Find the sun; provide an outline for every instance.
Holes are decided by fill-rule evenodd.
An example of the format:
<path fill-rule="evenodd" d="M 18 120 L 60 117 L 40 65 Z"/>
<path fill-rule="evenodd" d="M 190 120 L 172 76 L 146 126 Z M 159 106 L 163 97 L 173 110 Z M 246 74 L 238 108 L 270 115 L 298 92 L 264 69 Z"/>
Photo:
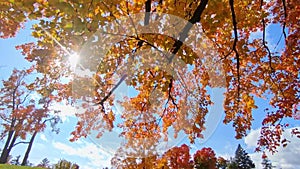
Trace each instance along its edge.
<path fill-rule="evenodd" d="M 70 67 L 73 69 L 75 69 L 76 66 L 79 60 L 79 55 L 77 53 L 74 53 L 70 54 L 68 59 Z"/>
<path fill-rule="evenodd" d="M 70 67 L 70 68 L 74 70 L 76 67 L 78 63 L 80 56 L 75 52 L 71 52 L 66 49 L 66 47 L 65 47 L 56 39 L 55 38 L 55 37 L 51 35 L 48 31 L 41 27 L 42 30 L 45 31 L 45 32 L 55 43 L 59 45 L 62 50 L 67 54 Z"/>

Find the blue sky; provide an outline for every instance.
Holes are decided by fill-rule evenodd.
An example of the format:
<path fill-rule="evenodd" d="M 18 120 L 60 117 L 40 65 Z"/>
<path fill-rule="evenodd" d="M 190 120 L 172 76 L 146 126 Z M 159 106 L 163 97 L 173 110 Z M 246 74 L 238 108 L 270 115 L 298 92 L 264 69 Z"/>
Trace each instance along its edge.
<path fill-rule="evenodd" d="M 42 133 L 38 134 L 29 158 L 30 162 L 35 164 L 39 163 L 42 159 L 47 157 L 52 163 L 56 163 L 60 159 L 67 159 L 68 161 L 75 162 L 80 165 L 82 169 L 97 168 L 109 166 L 110 162 L 109 158 L 113 155 L 105 150 L 99 141 L 92 138 L 82 139 L 74 143 L 69 142 L 70 134 L 73 130 L 76 123 L 76 118 L 74 115 L 75 110 L 71 107 L 68 107 L 57 103 L 56 108 L 61 109 L 63 122 L 58 126 L 61 130 L 60 134 L 56 134 L 47 129 Z M 260 168 L 259 164 L 261 160 L 260 158 L 261 154 L 253 152 L 259 132 L 259 128 L 263 117 L 264 117 L 263 111 L 264 107 L 268 106 L 268 100 L 256 99 L 257 104 L 260 108 L 254 111 L 253 131 L 252 129 L 246 138 L 239 140 L 234 139 L 235 133 L 234 128 L 230 125 L 225 125 L 222 123 L 223 115 L 213 134 L 203 143 L 199 142 L 192 146 L 192 152 L 203 147 L 210 147 L 214 149 L 217 154 L 228 158 L 233 155 L 238 144 L 241 144 L 247 151 L 256 163 L 257 168 Z M 30 35 L 30 23 L 26 23 L 25 29 L 21 30 L 15 38 L 5 39 L 0 39 L 0 49 L 1 53 L 0 58 L 0 79 L 7 79 L 14 67 L 20 69 L 26 67 L 27 69 L 30 65 L 15 48 L 15 46 L 24 43 L 34 41 L 34 40 Z M 300 168 L 300 162 L 294 158 L 300 155 L 300 142 L 296 140 L 274 156 L 270 156 L 270 158 L 277 167 L 288 168 Z M 280 35 L 278 26 L 273 26 L 268 28 L 267 38 L 273 43 L 269 44 L 274 47 Z M 19 144 L 12 152 L 12 156 L 23 155 L 26 147 Z M 299 125 L 295 121 L 291 120 L 289 121 L 292 123 L 291 127 L 298 127 Z M 0 142 L 0 146 L 3 147 L 4 141 Z M 222 108 L 216 109 L 222 111 Z M 217 102 L 221 102 L 220 98 Z M 259 34 L 253 36 L 258 36 Z"/>

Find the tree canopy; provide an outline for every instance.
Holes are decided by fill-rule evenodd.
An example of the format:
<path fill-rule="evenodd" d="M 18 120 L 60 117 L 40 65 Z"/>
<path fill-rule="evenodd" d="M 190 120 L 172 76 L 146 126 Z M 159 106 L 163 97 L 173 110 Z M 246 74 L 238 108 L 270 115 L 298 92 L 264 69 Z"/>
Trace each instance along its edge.
<path fill-rule="evenodd" d="M 44 81 L 45 78 L 33 77 L 34 66 L 26 70 L 20 70 L 14 69 L 10 77 L 6 80 L 1 81 L 3 86 L 0 89 L 0 116 L 1 134 L 0 140 L 5 140 L 2 153 L 1 151 L 0 163 L 7 163 L 11 151 L 17 144 L 24 143 L 28 144 L 28 148 L 22 163 L 22 166 L 26 164 L 34 139 L 37 133 L 43 132 L 46 127 L 46 122 L 50 122 L 53 131 L 59 132 L 55 127 L 55 126 L 60 120 L 58 116 L 58 111 L 51 108 L 52 103 L 55 102 L 55 94 L 51 92 L 44 92 L 48 89 L 47 85 L 50 84 Z M 27 135 L 32 135 L 29 142 L 25 141 L 29 136 Z"/>
<path fill-rule="evenodd" d="M 261 135 L 258 141 L 258 149 L 266 148 L 274 153 L 279 145 L 286 145 L 287 141 L 282 134 L 285 128 L 290 126 L 282 120 L 295 117 L 299 115 L 300 83 L 299 73 L 300 61 L 299 28 L 300 0 L 281 1 L 247 0 L 242 1 L 226 0 L 200 0 L 196 1 L 186 0 L 112 0 L 108 1 L 98 0 L 85 1 L 81 0 L 11 0 L 0 2 L 0 38 L 13 37 L 26 22 L 33 20 L 32 34 L 38 41 L 18 46 L 27 61 L 34 63 L 37 71 L 57 80 L 52 87 L 62 89 L 57 99 L 65 99 L 85 110 L 77 115 L 79 120 L 73 134 L 72 142 L 96 130 L 99 138 L 106 132 L 117 128 L 121 131 L 119 135 L 127 140 L 126 145 L 133 149 L 142 147 L 150 151 L 157 142 L 170 139 L 168 134 L 172 128 L 175 138 L 179 132 L 185 133 L 192 143 L 202 138 L 209 106 L 213 104 L 209 88 L 225 88 L 224 111 L 225 115 L 224 124 L 232 124 L 236 132 L 236 138 L 243 138 L 251 128 L 253 119 L 253 110 L 257 108 L 255 98 L 267 98 L 270 107 L 264 107 Z M 114 92 L 123 82 L 134 90 L 135 95 L 125 97 L 118 103 L 122 108 L 122 114 L 119 118 L 114 110 L 116 93 Z M 281 38 L 272 46 L 270 41 L 266 36 L 269 25 L 276 25 L 280 27 L 278 34 Z M 74 75 L 66 61 L 72 53 L 78 53 L 81 58 Z M 61 84 L 59 79 L 68 79 L 70 84 Z M 296 129 L 291 132 L 300 138 L 300 132 Z"/>

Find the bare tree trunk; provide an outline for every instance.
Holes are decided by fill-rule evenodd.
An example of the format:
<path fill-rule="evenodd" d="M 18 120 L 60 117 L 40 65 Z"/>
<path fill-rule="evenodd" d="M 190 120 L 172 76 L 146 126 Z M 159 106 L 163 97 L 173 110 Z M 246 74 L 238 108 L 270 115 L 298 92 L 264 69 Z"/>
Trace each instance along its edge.
<path fill-rule="evenodd" d="M 16 121 L 16 118 L 13 117 L 11 122 L 10 125 L 10 126 L 7 139 L 5 145 L 1 154 L 0 160 L 0 164 L 3 164 L 7 162 L 7 159 L 9 155 L 10 150 L 8 149 L 11 144 L 11 142 L 10 144 L 13 134 L 15 134 L 15 130 L 14 129 Z M 13 91 L 12 112 L 10 113 L 14 113 L 16 108 L 15 99 L 15 95 L 17 90 L 17 86 Z"/>
<path fill-rule="evenodd" d="M 14 132 L 14 135 L 7 150 L 7 155 L 6 160 L 7 162 L 7 159 L 12 149 L 13 148 L 18 137 L 19 136 L 17 132 Z"/>
<path fill-rule="evenodd" d="M 16 120 L 17 119 L 13 118 L 10 125 L 10 132 L 9 130 L 8 135 L 6 141 L 6 142 L 2 151 L 0 159 L 0 164 L 3 164 L 7 162 L 7 159 L 9 155 L 10 150 L 9 149 L 9 148 L 11 144 L 12 138 L 15 133 L 14 127 L 15 125 Z"/>
<path fill-rule="evenodd" d="M 7 157 L 9 156 L 8 149 L 9 146 L 13 135 L 14 133 L 14 132 L 12 129 L 10 132 L 9 130 L 8 136 L 6 140 L 6 142 L 2 151 L 0 159 L 0 164 L 3 164 L 7 162 Z"/>
<path fill-rule="evenodd" d="M 31 138 L 29 143 L 25 154 L 23 160 L 21 164 L 21 166 L 25 166 L 27 162 L 29 155 L 30 152 L 35 138 L 37 134 L 37 131 L 35 131 Z"/>
<path fill-rule="evenodd" d="M 6 163 L 8 158 L 11 151 L 14 146 L 16 139 L 17 141 L 18 136 L 19 135 L 15 133 L 17 132 L 12 133 L 15 135 L 13 136 L 12 140 L 10 136 L 10 143 L 8 147 L 8 148 L 5 149 L 1 155 L 1 162 L 0 162 L 1 164 L 3 160 L 3 163 Z"/>

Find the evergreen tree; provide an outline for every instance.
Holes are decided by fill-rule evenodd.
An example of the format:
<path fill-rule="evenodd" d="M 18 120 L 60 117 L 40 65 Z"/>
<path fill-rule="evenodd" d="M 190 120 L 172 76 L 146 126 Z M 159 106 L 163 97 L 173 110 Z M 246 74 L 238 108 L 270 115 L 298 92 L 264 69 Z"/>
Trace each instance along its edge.
<path fill-rule="evenodd" d="M 264 169 L 271 169 L 275 166 L 272 166 L 272 164 L 270 160 L 269 160 L 265 154 L 263 154 L 263 160 L 261 164 L 262 164 L 263 168 Z"/>
<path fill-rule="evenodd" d="M 255 168 L 255 166 L 253 162 L 250 158 L 248 154 L 241 146 L 240 144 L 239 144 L 235 153 L 235 157 L 234 161 L 238 167 L 240 169 L 248 169 Z"/>

